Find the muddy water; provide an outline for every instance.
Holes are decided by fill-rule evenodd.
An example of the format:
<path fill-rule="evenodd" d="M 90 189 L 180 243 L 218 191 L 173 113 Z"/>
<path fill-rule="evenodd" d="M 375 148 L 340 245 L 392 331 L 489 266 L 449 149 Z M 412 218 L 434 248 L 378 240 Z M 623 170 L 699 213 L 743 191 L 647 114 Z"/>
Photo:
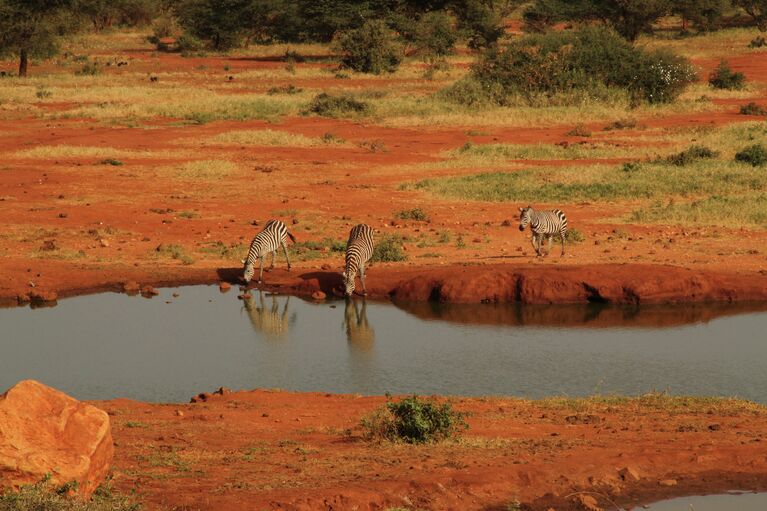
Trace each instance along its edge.
<path fill-rule="evenodd" d="M 726 511 L 730 510 L 745 511 L 764 511 L 767 507 L 767 493 L 736 493 L 731 494 L 685 497 L 672 499 L 650 505 L 645 508 L 649 511 Z"/>
<path fill-rule="evenodd" d="M 254 293 L 250 301 L 237 300 L 235 289 L 222 295 L 216 287 L 198 286 L 164 290 L 152 300 L 111 293 L 62 300 L 56 307 L 41 309 L 0 309 L 0 390 L 23 378 L 34 378 L 83 399 L 125 397 L 154 402 L 187 401 L 192 395 L 224 386 L 236 389 L 265 388 L 371 394 L 416 392 L 461 395 L 508 395 L 534 398 L 553 395 L 579 396 L 600 393 L 636 394 L 659 389 L 676 394 L 737 396 L 767 403 L 767 314 L 764 306 L 691 306 L 628 308 L 573 306 L 548 307 L 396 305 L 361 301 L 314 304 L 297 298 Z"/>

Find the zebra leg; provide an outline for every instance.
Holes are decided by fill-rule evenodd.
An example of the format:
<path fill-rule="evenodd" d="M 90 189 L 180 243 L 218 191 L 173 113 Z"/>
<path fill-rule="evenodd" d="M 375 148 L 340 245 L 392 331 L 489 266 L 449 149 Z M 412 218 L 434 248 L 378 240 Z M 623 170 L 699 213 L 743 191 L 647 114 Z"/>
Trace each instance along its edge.
<path fill-rule="evenodd" d="M 560 232 L 561 244 L 561 256 L 564 256 L 565 254 L 565 232 Z"/>
<path fill-rule="evenodd" d="M 269 267 L 268 271 L 271 271 L 274 267 L 276 256 L 276 250 L 271 253 L 271 263 Z"/>
<path fill-rule="evenodd" d="M 365 271 L 364 264 L 361 264 L 359 269 L 360 279 L 362 285 L 363 291 L 363 296 L 366 296 L 367 294 L 365 282 Z"/>
<path fill-rule="evenodd" d="M 548 236 L 548 243 L 549 241 L 548 247 L 548 251 L 546 255 L 548 256 L 551 254 L 553 239 L 553 235 L 549 235 L 551 236 Z"/>
<path fill-rule="evenodd" d="M 291 265 L 288 253 L 287 247 L 284 241 L 283 240 L 282 245 L 287 262 L 287 264 L 288 272 L 291 268 Z"/>
<path fill-rule="evenodd" d="M 533 231 L 532 236 L 531 240 L 532 244 L 532 245 L 537 255 L 539 255 L 539 251 L 537 246 L 536 244 L 537 236 Z"/>
<path fill-rule="evenodd" d="M 258 283 L 260 283 L 262 282 L 264 266 L 264 257 L 263 255 L 259 257 L 259 261 L 260 267 Z"/>

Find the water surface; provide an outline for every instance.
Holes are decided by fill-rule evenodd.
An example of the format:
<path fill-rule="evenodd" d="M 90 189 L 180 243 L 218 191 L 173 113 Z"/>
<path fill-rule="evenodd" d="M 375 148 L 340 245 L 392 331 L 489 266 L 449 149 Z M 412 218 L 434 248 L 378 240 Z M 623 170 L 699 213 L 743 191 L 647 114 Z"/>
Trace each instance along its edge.
<path fill-rule="evenodd" d="M 767 509 L 767 493 L 741 493 L 735 492 L 730 494 L 684 497 L 676 498 L 652 504 L 644 508 L 650 511 L 758 511 L 763 511 Z"/>
<path fill-rule="evenodd" d="M 660 389 L 674 394 L 736 396 L 767 403 L 767 315 L 761 306 L 706 306 L 622 308 L 591 306 L 527 307 L 489 305 L 439 307 L 432 304 L 395 304 L 357 301 L 314 304 L 295 297 L 265 295 L 254 290 L 251 300 L 239 301 L 234 290 L 224 295 L 211 285 L 162 290 L 153 300 L 110 293 L 66 299 L 54 307 L 34 310 L 28 308 L 0 309 L 0 390 L 24 378 L 34 378 L 82 399 L 130 398 L 158 402 L 186 401 L 196 393 L 224 386 L 235 389 L 270 388 L 367 394 L 404 393 L 463 395 L 506 395 L 535 398 L 554 395 L 582 396 L 597 393 L 637 394 Z"/>

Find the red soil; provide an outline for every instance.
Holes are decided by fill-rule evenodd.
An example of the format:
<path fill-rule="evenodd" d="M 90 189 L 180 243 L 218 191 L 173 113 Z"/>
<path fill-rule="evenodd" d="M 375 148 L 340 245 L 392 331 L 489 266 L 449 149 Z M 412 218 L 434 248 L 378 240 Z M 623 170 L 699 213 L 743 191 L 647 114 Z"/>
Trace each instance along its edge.
<path fill-rule="evenodd" d="M 469 429 L 460 442 L 423 446 L 380 444 L 363 440 L 359 420 L 385 402 L 381 397 L 256 391 L 209 396 L 205 402 L 187 405 L 152 405 L 123 400 L 94 403 L 112 414 L 116 451 L 115 466 L 117 488 L 136 491 L 150 509 L 274 510 L 381 510 L 392 508 L 455 510 L 503 510 L 516 499 L 529 510 L 582 509 L 580 495 L 593 495 L 601 507 L 609 508 L 609 501 L 630 506 L 672 496 L 740 489 L 767 490 L 767 423 L 764 409 L 738 412 L 718 411 L 715 406 L 590 405 L 577 409 L 500 398 L 455 400 L 455 408 L 468 413 Z"/>

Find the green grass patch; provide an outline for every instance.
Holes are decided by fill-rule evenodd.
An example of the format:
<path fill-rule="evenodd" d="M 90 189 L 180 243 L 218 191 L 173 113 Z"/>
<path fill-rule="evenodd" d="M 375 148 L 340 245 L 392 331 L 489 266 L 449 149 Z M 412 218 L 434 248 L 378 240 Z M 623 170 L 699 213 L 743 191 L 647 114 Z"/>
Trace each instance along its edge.
<path fill-rule="evenodd" d="M 402 210 L 396 213 L 395 217 L 404 220 L 426 221 L 430 220 L 428 214 L 420 208 L 414 208 L 412 209 Z"/>
<path fill-rule="evenodd" d="M 710 159 L 719 157 L 719 152 L 714 151 L 707 147 L 699 145 L 694 145 L 679 153 L 670 155 L 665 159 L 670 163 L 677 166 L 685 166 L 702 159 Z"/>
<path fill-rule="evenodd" d="M 473 175 L 430 179 L 420 181 L 409 187 L 453 199 L 499 202 L 528 202 L 532 201 L 570 203 L 577 201 L 605 201 L 626 199 L 657 198 L 674 196 L 691 197 L 706 195 L 728 195 L 762 190 L 767 184 L 767 173 L 733 162 L 724 162 L 716 160 L 699 160 L 689 165 L 680 166 L 656 162 L 643 164 L 629 172 L 623 170 L 623 166 L 605 165 L 541 167 L 510 172 L 490 172 Z"/>
<path fill-rule="evenodd" d="M 333 254 L 345 253 L 346 247 L 346 241 L 329 238 L 325 238 L 319 241 L 304 241 L 293 244 L 290 248 L 297 256 L 298 260 L 309 260 L 327 256 Z"/>
<path fill-rule="evenodd" d="M 689 225 L 714 225 L 733 226 L 732 212 L 737 211 L 737 225 L 761 228 L 767 228 L 767 193 L 749 195 L 726 197 L 716 195 L 703 199 L 685 202 L 680 202 L 676 200 L 658 201 L 647 207 L 638 209 L 632 212 L 628 219 L 632 222 L 643 223 L 655 223 Z"/>
<path fill-rule="evenodd" d="M 767 163 L 767 149 L 761 144 L 754 144 L 743 149 L 735 154 L 735 159 L 736 161 L 749 164 L 754 167 L 761 167 Z"/>
<path fill-rule="evenodd" d="M 185 265 L 189 265 L 194 264 L 195 260 L 190 256 L 182 246 L 175 244 L 160 244 L 155 250 L 156 254 L 161 257 L 168 258 L 179 261 Z"/>
<path fill-rule="evenodd" d="M 369 115 L 371 112 L 371 107 L 367 102 L 360 100 L 351 95 L 347 94 L 333 95 L 323 92 L 314 97 L 306 109 L 304 113 L 312 113 L 320 116 L 337 118 L 337 117 L 360 116 Z"/>
<path fill-rule="evenodd" d="M 23 486 L 17 491 L 7 491 L 0 493 L 0 511 L 137 511 L 143 507 L 132 499 L 113 492 L 110 484 L 102 485 L 97 488 L 90 500 L 85 500 L 75 496 L 71 497 L 67 495 L 69 489 L 76 489 L 72 482 L 57 488 L 47 478 L 40 482 L 32 485 Z"/>

